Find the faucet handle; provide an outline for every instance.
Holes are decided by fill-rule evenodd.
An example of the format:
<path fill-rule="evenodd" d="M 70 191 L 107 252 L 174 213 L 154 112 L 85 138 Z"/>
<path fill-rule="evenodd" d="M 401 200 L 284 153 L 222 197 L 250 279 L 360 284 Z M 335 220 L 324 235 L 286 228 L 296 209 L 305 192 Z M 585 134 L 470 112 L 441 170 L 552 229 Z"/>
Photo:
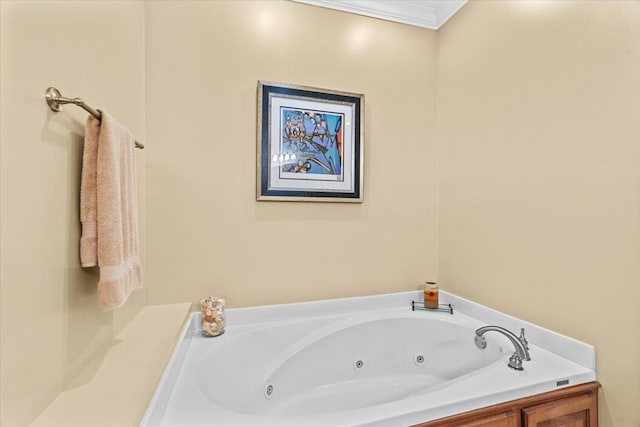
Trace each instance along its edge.
<path fill-rule="evenodd" d="M 531 359 L 529 351 L 529 344 L 525 336 L 524 328 L 521 328 L 521 333 L 518 339 L 519 339 L 525 350 L 526 359 L 524 360 L 530 361 Z"/>
<path fill-rule="evenodd" d="M 525 332 L 524 328 L 521 328 L 521 332 L 519 337 L 519 341 L 522 343 L 526 350 L 529 350 L 528 342 L 525 336 Z"/>

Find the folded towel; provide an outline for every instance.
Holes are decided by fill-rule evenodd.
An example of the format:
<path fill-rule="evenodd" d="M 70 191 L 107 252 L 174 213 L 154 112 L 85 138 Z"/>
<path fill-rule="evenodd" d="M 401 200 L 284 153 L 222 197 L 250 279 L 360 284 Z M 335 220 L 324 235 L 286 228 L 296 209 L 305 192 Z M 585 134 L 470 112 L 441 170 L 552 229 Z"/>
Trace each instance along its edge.
<path fill-rule="evenodd" d="M 80 203 L 80 218 L 82 227 L 82 231 L 80 243 L 80 251 L 81 265 L 84 267 L 98 266 L 97 231 L 97 167 L 98 141 L 100 129 L 100 121 L 92 116 L 89 116 L 86 125 L 81 178 Z"/>
<path fill-rule="evenodd" d="M 132 291 L 142 287 L 142 274 L 139 256 L 136 180 L 134 150 L 135 139 L 131 133 L 117 122 L 107 113 L 103 111 L 101 122 L 90 115 L 87 121 L 82 169 L 80 215 L 82 226 L 82 235 L 80 243 L 81 264 L 84 268 L 97 265 L 101 268 L 98 289 L 99 305 L 107 310 L 123 306 Z"/>

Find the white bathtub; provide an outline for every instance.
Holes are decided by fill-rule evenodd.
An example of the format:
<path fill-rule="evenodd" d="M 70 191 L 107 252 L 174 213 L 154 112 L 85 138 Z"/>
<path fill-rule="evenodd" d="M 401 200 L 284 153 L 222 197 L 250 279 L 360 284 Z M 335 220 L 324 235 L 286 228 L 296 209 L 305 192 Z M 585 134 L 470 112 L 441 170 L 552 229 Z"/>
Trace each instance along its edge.
<path fill-rule="evenodd" d="M 142 421 L 142 425 L 301 426 L 379 425 L 406 426 L 526 396 L 595 380 L 595 355 L 592 347 L 443 292 L 441 299 L 453 304 L 454 313 L 411 311 L 410 302 L 421 294 L 412 292 L 399 294 L 233 310 L 228 310 L 226 334 L 216 338 L 203 338 L 199 330 L 199 315 L 195 314 L 187 326 Z M 526 327 L 532 361 L 524 362 L 524 371 L 511 370 L 506 364 L 513 351 L 513 345 L 499 333 L 487 332 L 488 347 L 482 351 L 474 343 L 475 329 L 486 324 L 497 324 L 518 333 L 520 327 Z"/>

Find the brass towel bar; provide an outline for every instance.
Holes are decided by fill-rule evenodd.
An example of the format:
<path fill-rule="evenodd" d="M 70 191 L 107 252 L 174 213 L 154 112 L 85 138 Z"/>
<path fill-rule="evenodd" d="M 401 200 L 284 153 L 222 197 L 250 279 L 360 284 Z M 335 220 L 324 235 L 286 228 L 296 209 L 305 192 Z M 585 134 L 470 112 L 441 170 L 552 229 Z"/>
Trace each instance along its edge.
<path fill-rule="evenodd" d="M 62 110 L 62 105 L 67 104 L 74 104 L 82 108 L 99 120 L 101 120 L 101 112 L 89 106 L 80 98 L 67 98 L 62 96 L 59 90 L 54 87 L 50 87 L 46 90 L 45 95 L 46 101 L 51 110 L 58 112 Z M 136 140 L 135 143 L 135 148 L 144 149 L 144 145 Z"/>

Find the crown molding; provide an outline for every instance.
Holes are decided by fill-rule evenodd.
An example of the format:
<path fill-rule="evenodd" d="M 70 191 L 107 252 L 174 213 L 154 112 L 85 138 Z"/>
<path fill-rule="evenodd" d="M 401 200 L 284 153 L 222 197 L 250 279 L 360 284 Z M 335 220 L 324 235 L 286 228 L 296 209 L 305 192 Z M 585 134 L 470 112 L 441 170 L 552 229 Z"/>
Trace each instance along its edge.
<path fill-rule="evenodd" d="M 293 1 L 306 4 L 338 10 L 361 15 L 437 30 L 467 2 L 466 0 L 370 0 L 293 0 Z"/>

